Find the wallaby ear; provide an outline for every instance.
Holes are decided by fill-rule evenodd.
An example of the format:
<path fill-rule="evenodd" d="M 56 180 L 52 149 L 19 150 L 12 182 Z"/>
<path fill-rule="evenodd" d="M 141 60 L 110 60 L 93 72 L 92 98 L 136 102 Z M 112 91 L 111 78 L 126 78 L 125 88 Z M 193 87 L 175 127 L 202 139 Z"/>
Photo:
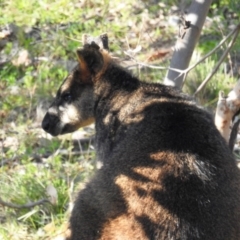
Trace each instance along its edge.
<path fill-rule="evenodd" d="M 91 76 L 89 69 L 85 60 L 82 55 L 80 50 L 77 50 L 77 56 L 80 69 L 81 73 L 81 80 L 84 82 L 88 81 L 88 80 Z"/>
<path fill-rule="evenodd" d="M 99 36 L 95 37 L 92 36 L 87 34 L 83 34 L 82 37 L 82 41 L 83 45 L 88 44 L 90 44 L 94 42 L 101 48 L 99 49 L 103 49 L 109 51 L 108 41 L 108 37 L 107 33 L 104 33 Z"/>
<path fill-rule="evenodd" d="M 100 51 L 100 47 L 94 42 L 90 43 L 92 44 L 85 44 L 83 49 L 78 49 L 77 52 L 78 62 L 79 62 L 81 74 L 83 78 L 83 80 L 96 75 L 100 72 L 103 67 L 104 63 L 104 60 L 101 52 Z"/>

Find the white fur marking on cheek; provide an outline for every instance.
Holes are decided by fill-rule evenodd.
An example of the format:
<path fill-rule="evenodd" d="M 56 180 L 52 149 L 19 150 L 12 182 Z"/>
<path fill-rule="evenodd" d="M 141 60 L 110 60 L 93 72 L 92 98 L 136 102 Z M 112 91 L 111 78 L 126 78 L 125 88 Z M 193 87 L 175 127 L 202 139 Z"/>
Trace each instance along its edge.
<path fill-rule="evenodd" d="M 57 111 L 55 107 L 51 107 L 48 109 L 48 113 L 53 115 L 57 115 Z"/>
<path fill-rule="evenodd" d="M 77 108 L 72 105 L 70 105 L 65 108 L 64 109 L 63 113 L 62 114 L 61 121 L 66 124 L 69 123 L 74 123 L 79 121 L 79 118 Z"/>
<path fill-rule="evenodd" d="M 63 106 L 59 106 L 59 111 L 63 112 L 65 109 Z"/>

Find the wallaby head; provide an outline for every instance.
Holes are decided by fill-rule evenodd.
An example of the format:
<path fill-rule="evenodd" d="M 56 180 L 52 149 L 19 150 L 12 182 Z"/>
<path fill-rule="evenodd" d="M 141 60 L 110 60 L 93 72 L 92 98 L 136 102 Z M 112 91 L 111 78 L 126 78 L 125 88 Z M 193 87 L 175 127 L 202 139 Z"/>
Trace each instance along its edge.
<path fill-rule="evenodd" d="M 44 130 L 54 136 L 72 132 L 79 128 L 90 124 L 94 122 L 94 85 L 100 78 L 107 66 L 109 60 L 109 56 L 107 52 L 99 47 L 95 42 L 89 44 L 85 44 L 83 48 L 77 50 L 78 64 L 63 82 L 59 89 L 53 102 L 50 106 L 43 120 L 42 125 Z"/>

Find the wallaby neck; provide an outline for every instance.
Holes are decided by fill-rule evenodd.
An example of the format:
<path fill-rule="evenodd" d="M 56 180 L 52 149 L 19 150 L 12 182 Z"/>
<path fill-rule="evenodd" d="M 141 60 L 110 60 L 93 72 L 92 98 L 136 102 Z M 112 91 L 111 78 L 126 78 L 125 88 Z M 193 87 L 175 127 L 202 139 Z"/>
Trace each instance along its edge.
<path fill-rule="evenodd" d="M 108 67 L 100 80 L 96 83 L 95 84 L 95 91 L 96 95 L 102 98 L 103 97 L 114 97 L 115 93 L 117 92 L 121 92 L 125 94 L 129 93 L 130 94 L 138 88 L 140 84 L 140 81 L 129 72 L 114 63 L 110 63 Z"/>
<path fill-rule="evenodd" d="M 125 116 L 126 112 L 125 111 L 126 105 L 128 105 L 130 100 L 138 90 L 141 84 L 139 80 L 127 71 L 118 66 L 114 64 L 110 64 L 104 74 L 99 81 L 94 84 L 94 94 L 95 100 L 94 113 L 96 120 L 96 148 L 98 153 L 98 157 L 100 161 L 106 162 L 109 156 L 115 136 L 116 131 L 121 125 L 121 121 Z"/>

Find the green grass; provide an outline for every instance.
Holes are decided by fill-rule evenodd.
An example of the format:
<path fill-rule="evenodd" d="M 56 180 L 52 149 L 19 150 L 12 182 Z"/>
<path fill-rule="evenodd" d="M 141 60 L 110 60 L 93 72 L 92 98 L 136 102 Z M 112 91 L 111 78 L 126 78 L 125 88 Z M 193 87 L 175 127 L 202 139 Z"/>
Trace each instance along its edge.
<path fill-rule="evenodd" d="M 95 154 L 89 142 L 82 143 L 80 149 L 77 143 L 74 147 L 71 135 L 56 138 L 52 138 L 41 130 L 38 110 L 40 103 L 46 107 L 54 96 L 56 91 L 68 72 L 66 65 L 67 61 L 76 61 L 75 51 L 81 45 L 81 35 L 85 33 L 96 36 L 107 31 L 110 41 L 110 49 L 113 54 L 121 58 L 126 58 L 124 52 L 141 44 L 142 50 L 134 56 L 139 61 L 143 62 L 160 48 L 167 48 L 175 43 L 178 27 L 161 28 L 161 21 L 167 21 L 170 8 L 176 1 L 162 1 L 160 5 L 147 3 L 149 1 L 102 1 L 98 0 L 82 1 L 72 1 L 68 0 L 54 1 L 46 0 L 42 1 L 28 0 L 0 0 L 0 17 L 0 26 L 13 23 L 19 27 L 16 33 L 18 40 L 19 50 L 24 49 L 29 53 L 29 60 L 39 58 L 39 61 L 16 66 L 10 61 L 0 69 L 0 196 L 3 200 L 20 205 L 48 197 L 46 190 L 49 185 L 53 185 L 58 194 L 58 200 L 55 206 L 47 203 L 30 209 L 17 209 L 0 206 L 0 239 L 51 239 L 61 231 L 69 216 L 68 209 L 77 192 L 94 173 L 96 166 Z M 222 66 L 199 98 L 200 103 L 213 110 L 216 103 L 219 90 L 223 90 L 227 93 L 236 80 L 226 75 Z M 188 74 L 187 83 L 184 88 L 187 93 L 193 93 L 201 82 L 217 62 L 221 50 Z M 148 68 L 137 68 L 132 71 L 145 81 L 161 82 L 167 71 Z M 216 40 L 200 41 L 196 56 L 192 59 L 192 63 L 199 59 L 200 54 L 204 54 L 217 44 L 222 35 L 214 28 L 204 30 L 206 34 L 213 33 L 217 36 Z M 14 43 L 9 41 L 2 52 L 9 56 L 14 49 Z M 27 29 L 32 27 L 38 27 L 37 35 L 27 35 Z M 169 58 L 155 63 L 160 66 L 168 66 Z M 234 52 L 239 47 L 240 41 L 238 40 Z M 156 21 L 161 12 L 163 18 Z M 221 30 L 228 32 L 227 28 Z M 78 154 L 74 154 L 77 148 Z M 85 135 L 90 133 L 86 130 Z"/>

